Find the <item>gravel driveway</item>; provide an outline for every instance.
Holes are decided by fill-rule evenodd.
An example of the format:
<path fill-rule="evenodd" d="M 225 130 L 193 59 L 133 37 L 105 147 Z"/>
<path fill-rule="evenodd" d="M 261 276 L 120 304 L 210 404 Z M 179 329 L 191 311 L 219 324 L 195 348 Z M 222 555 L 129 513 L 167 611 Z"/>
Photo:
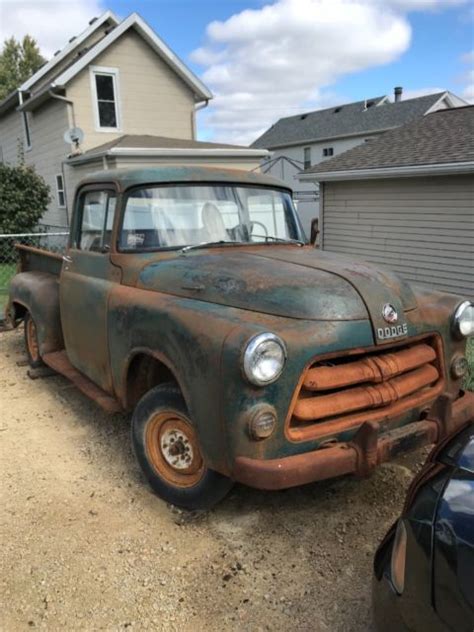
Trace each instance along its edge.
<path fill-rule="evenodd" d="M 37 628 L 52 630 L 80 630 L 279 631 L 370 631 L 370 592 L 372 557 L 377 544 L 402 507 L 405 491 L 427 450 L 382 467 L 368 480 L 341 479 L 281 492 L 261 492 L 238 486 L 215 510 L 202 513 L 186 513 L 172 509 L 150 492 L 130 451 L 128 420 L 123 416 L 107 417 L 60 376 L 31 380 L 18 362 L 24 360 L 22 332 L 0 333 L 0 444 L 1 484 L 0 630 L 7 632 Z"/>

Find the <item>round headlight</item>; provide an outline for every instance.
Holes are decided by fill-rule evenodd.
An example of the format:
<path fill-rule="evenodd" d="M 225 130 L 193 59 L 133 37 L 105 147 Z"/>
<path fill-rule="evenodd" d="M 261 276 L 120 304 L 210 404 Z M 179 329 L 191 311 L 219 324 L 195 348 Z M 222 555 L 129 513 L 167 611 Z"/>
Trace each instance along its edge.
<path fill-rule="evenodd" d="M 251 339 L 245 350 L 243 360 L 243 367 L 244 373 L 248 380 L 252 383 L 260 386 L 272 383 L 279 377 L 283 369 L 286 359 L 286 348 L 284 343 L 277 335 L 270 333 L 262 333 Z"/>
<path fill-rule="evenodd" d="M 474 304 L 468 301 L 463 301 L 456 310 L 454 316 L 454 326 L 456 334 L 463 337 L 474 335 Z"/>

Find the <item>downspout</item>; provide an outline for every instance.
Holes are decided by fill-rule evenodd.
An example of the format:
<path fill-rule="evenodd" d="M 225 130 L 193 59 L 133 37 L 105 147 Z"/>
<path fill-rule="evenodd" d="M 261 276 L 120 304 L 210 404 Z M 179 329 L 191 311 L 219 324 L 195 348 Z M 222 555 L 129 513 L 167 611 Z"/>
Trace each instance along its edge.
<path fill-rule="evenodd" d="M 196 104 L 193 110 L 192 115 L 192 130 L 193 140 L 196 140 L 197 133 L 196 120 L 196 112 L 208 106 L 209 102 L 210 99 L 207 99 L 202 102 Z"/>
<path fill-rule="evenodd" d="M 54 93 L 52 89 L 51 88 L 48 92 L 49 96 L 54 99 L 61 101 L 65 103 L 69 106 L 68 109 L 69 110 L 71 114 L 71 118 L 72 126 L 76 127 L 75 117 L 74 110 L 73 101 L 55 93 Z"/>
<path fill-rule="evenodd" d="M 70 115 L 70 119 L 73 127 L 76 127 L 74 110 L 73 101 L 55 93 L 54 93 L 52 89 L 47 92 L 51 98 L 55 99 L 67 104 Z M 65 167 L 66 161 L 61 161 L 61 170 L 63 181 L 65 201 L 66 222 L 68 227 L 70 226 L 69 214 L 68 203 L 68 188 L 66 185 L 66 180 Z"/>

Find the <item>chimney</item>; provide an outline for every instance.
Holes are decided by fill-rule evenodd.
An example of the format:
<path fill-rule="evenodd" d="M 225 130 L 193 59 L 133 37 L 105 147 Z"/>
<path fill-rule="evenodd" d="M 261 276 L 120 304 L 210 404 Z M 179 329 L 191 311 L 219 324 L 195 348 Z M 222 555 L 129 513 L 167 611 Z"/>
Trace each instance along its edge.
<path fill-rule="evenodd" d="M 394 88 L 394 100 L 395 102 L 399 102 L 402 100 L 402 96 L 403 88 L 399 86 Z"/>

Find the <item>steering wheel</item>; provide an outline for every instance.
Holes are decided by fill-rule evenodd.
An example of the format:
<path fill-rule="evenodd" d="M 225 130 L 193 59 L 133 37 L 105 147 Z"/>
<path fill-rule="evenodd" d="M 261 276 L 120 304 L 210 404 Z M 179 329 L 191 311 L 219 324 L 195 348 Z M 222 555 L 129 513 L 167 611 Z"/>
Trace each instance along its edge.
<path fill-rule="evenodd" d="M 251 221 L 250 224 L 250 228 L 249 233 L 251 238 L 252 236 L 255 225 L 257 225 L 263 229 L 264 233 L 263 237 L 268 237 L 268 232 L 267 228 L 262 222 L 256 221 Z"/>

